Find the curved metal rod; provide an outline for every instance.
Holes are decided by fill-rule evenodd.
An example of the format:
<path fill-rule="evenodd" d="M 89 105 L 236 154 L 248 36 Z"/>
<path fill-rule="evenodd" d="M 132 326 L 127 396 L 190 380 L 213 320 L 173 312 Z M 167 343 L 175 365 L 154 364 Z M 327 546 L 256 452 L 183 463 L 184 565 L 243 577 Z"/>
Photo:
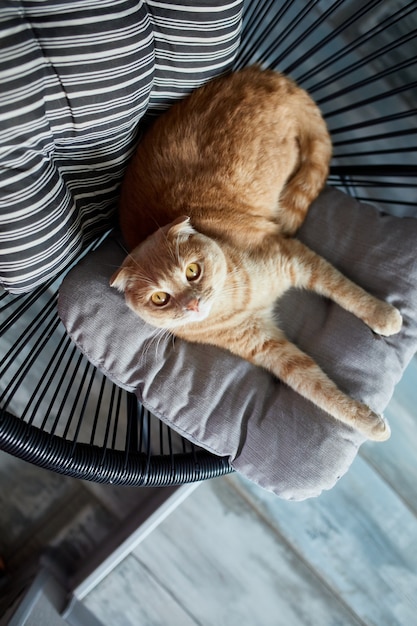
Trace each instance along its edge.
<path fill-rule="evenodd" d="M 27 423 L 7 412 L 3 412 L 0 418 L 0 449 L 40 467 L 70 476 L 100 483 L 119 484 L 134 486 L 171 486 L 213 478 L 234 472 L 226 457 L 217 457 L 205 450 L 197 450 L 191 453 L 179 453 L 167 455 L 149 455 L 144 453 L 115 450 L 79 442 L 74 446 L 73 442 L 41 430 Z"/>

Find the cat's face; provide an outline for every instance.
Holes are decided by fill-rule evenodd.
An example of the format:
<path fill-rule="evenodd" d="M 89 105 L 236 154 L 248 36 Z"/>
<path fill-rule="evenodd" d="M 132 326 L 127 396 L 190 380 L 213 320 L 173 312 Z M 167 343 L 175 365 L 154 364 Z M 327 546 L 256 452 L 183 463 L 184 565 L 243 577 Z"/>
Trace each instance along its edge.
<path fill-rule="evenodd" d="M 216 242 L 194 230 L 188 218 L 182 217 L 171 224 L 160 229 L 133 250 L 121 267 L 111 278 L 110 285 L 125 293 L 127 305 L 147 322 L 157 327 L 170 329 L 206 319 L 210 313 L 216 296 L 225 282 L 227 270 L 225 257 L 220 247 Z"/>

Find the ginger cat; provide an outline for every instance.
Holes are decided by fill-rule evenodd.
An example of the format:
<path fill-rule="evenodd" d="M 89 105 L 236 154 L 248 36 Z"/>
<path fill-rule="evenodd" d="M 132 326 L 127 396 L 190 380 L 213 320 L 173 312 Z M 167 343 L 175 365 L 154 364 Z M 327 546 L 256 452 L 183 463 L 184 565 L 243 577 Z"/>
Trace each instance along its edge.
<path fill-rule="evenodd" d="M 111 278 L 110 284 L 124 293 L 128 306 L 147 322 L 191 342 L 214 344 L 268 370 L 297 392 L 337 419 L 359 430 L 368 438 L 383 441 L 391 435 L 387 423 L 365 405 L 341 392 L 311 358 L 286 339 L 274 318 L 274 306 L 278 298 L 291 287 L 310 289 L 331 299 L 364 321 L 374 332 L 387 336 L 398 332 L 402 324 L 401 315 L 394 307 L 375 298 L 353 283 L 327 262 L 293 237 L 305 217 L 309 206 L 325 184 L 331 153 L 331 141 L 319 110 L 307 93 L 281 74 L 255 66 L 213 80 L 170 109 L 154 122 L 139 145 L 123 180 L 120 204 L 120 226 L 130 252 L 121 267 Z"/>

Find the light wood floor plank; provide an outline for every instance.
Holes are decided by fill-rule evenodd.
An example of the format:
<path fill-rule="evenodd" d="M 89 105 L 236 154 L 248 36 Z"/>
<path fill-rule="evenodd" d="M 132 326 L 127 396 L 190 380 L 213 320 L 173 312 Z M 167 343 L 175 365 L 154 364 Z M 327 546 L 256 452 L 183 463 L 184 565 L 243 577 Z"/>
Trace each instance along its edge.
<path fill-rule="evenodd" d="M 322 494 L 319 498 L 296 503 L 282 501 L 264 491 L 257 489 L 237 476 L 230 478 L 237 486 L 244 481 L 244 491 L 263 516 L 271 522 L 282 536 L 305 561 L 366 624 L 375 624 L 379 626 L 401 626 L 416 623 L 417 609 L 417 520 L 403 502 L 363 459 L 357 458 L 348 473 L 332 491 Z"/>
<path fill-rule="evenodd" d="M 180 602 L 184 602 L 197 623 L 206 626 L 225 624 L 232 626 L 278 626 L 299 625 L 346 626 L 360 623 L 350 611 L 326 587 L 277 534 L 235 490 L 226 479 L 222 478 L 202 485 L 166 520 L 133 552 L 141 567 L 152 572 L 158 583 Z M 142 601 L 146 604 L 146 594 L 138 589 Z"/>
<path fill-rule="evenodd" d="M 169 590 L 164 588 L 155 577 L 153 571 L 144 567 L 132 556 L 128 556 L 100 585 L 85 598 L 83 604 L 106 626 L 196 626 L 197 622 L 193 619 L 172 594 Z M 185 605 L 188 599 L 183 598 Z"/>
<path fill-rule="evenodd" d="M 381 475 L 404 500 L 417 516 L 417 357 L 414 357 L 397 386 L 393 397 L 385 412 L 391 426 L 392 432 L 391 438 L 383 444 L 368 444 L 362 447 L 360 452 L 361 456 L 374 466 Z"/>

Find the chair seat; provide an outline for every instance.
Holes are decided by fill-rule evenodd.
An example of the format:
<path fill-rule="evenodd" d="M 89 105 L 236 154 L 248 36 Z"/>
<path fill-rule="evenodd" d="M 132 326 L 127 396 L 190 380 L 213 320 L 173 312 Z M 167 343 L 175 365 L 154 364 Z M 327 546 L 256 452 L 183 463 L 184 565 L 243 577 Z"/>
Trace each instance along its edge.
<path fill-rule="evenodd" d="M 90 1 L 88 11 L 80 11 L 79 2 L 67 3 L 63 14 L 61 2 L 23 0 L 4 9 L 0 32 L 2 39 L 1 73 L 7 128 L 0 129 L 2 176 L 0 202 L 0 281 L 7 291 L 0 296 L 0 448 L 44 467 L 89 480 L 144 485 L 171 484 L 202 479 L 232 471 L 230 451 L 220 452 L 202 448 L 203 440 L 174 430 L 144 407 L 131 392 L 115 384 L 86 359 L 68 336 L 57 314 L 57 295 L 63 278 L 72 264 L 97 247 L 114 224 L 118 187 L 127 161 L 140 134 L 140 122 L 145 113 L 154 115 L 191 90 L 235 64 L 236 68 L 257 62 L 291 75 L 315 97 L 328 123 L 335 149 L 329 183 L 360 200 L 374 202 L 379 208 L 399 217 L 415 214 L 415 179 L 417 172 L 417 152 L 414 97 L 416 64 L 413 33 L 417 12 L 414 2 L 401 7 L 373 1 L 360 7 L 337 3 L 276 2 L 269 0 L 245 3 L 241 29 L 241 1 L 197 3 L 187 0 L 178 5 L 161 1 L 117 0 L 111 4 Z M 282 497 L 294 497 L 293 484 L 279 490 Z M 405 330 L 409 339 L 415 335 L 411 316 Z M 206 418 L 195 405 L 197 429 Z M 258 447 L 254 450 L 262 461 L 266 451 Z M 247 468 L 242 459 L 238 470 Z"/>
<path fill-rule="evenodd" d="M 2 382 L 0 397 L 0 449 L 45 468 L 74 477 L 105 483 L 150 486 L 166 486 L 206 479 L 233 471 L 226 459 L 221 459 L 199 448 L 173 432 L 138 403 L 135 396 L 118 387 L 88 362 L 73 345 L 57 315 L 56 308 L 57 291 L 60 281 L 56 280 L 50 285 L 46 285 L 25 296 L 15 296 L 4 293 L 0 300 L 1 323 L 0 330 L 1 344 L 4 349 L 0 363 L 0 378 Z"/>

